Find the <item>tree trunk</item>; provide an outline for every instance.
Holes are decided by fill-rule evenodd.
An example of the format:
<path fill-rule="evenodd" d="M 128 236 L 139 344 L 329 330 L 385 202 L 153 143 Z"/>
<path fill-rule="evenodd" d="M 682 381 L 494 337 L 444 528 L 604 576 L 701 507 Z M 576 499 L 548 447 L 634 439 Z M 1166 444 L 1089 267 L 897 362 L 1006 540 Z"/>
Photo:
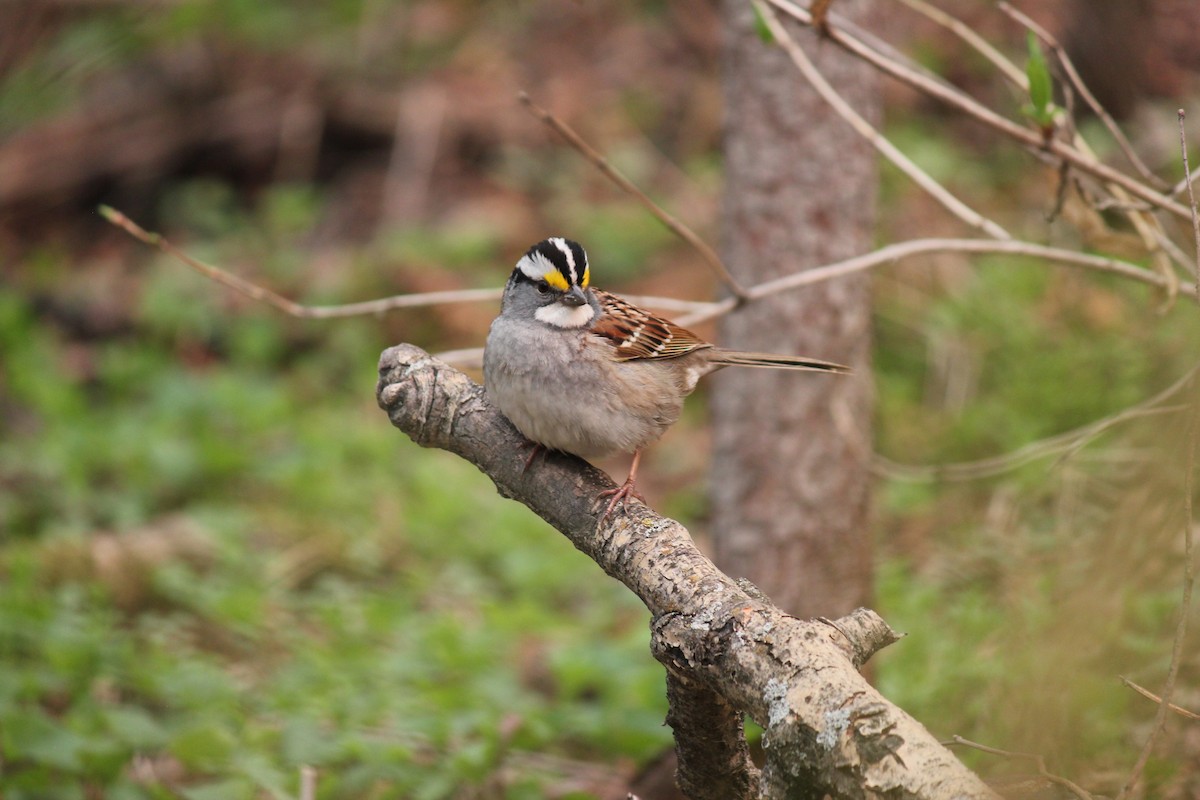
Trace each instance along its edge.
<path fill-rule="evenodd" d="M 750 579 L 786 611 L 800 617 L 837 616 L 869 601 L 871 576 L 868 512 L 871 394 L 869 375 L 870 314 L 869 279 L 864 273 L 756 302 L 725 318 L 719 339 L 723 345 L 743 349 L 807 355 L 851 364 L 854 377 L 818 376 L 767 370 L 726 370 L 714 377 L 712 396 L 715 435 L 712 497 L 716 559 L 723 571 Z M 763 42 L 754 29 L 752 6 L 743 0 L 725 0 L 724 89 L 726 105 L 723 257 L 737 279 L 747 285 L 870 250 L 878 175 L 874 153 L 810 88 L 779 46 Z M 879 89 L 871 68 L 818 39 L 810 30 L 789 27 L 835 87 L 870 121 L 879 118 Z M 834 5 L 838 13 L 858 18 L 870 4 L 864 0 L 845 0 Z"/>

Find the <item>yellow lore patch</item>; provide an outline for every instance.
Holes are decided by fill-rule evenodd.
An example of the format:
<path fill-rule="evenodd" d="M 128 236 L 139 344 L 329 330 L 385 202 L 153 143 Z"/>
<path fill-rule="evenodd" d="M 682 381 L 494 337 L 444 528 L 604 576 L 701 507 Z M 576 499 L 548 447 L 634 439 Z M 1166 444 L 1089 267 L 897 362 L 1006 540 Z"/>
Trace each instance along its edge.
<path fill-rule="evenodd" d="M 550 286 L 560 291 L 565 292 L 570 288 L 564 276 L 556 269 L 550 269 L 543 275 L 542 279 L 546 281 Z"/>

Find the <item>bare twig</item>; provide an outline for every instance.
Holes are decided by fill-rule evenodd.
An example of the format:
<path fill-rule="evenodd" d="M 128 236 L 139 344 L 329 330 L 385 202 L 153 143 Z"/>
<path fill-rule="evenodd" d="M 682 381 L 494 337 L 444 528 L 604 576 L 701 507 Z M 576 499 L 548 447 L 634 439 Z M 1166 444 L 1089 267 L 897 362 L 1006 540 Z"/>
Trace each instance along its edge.
<path fill-rule="evenodd" d="M 951 31 L 969 44 L 1003 74 L 1010 82 L 1027 88 L 1027 77 L 1011 61 L 972 28 L 944 11 L 921 0 L 898 0 L 898 1 L 943 27 Z"/>
<path fill-rule="evenodd" d="M 751 287 L 748 293 L 751 300 L 893 263 L 916 255 L 939 252 L 956 252 L 980 254 L 1010 254 L 1042 259 L 1117 275 L 1158 288 L 1169 288 L 1170 282 L 1168 278 L 1127 261 L 1017 240 L 1000 241 L 979 239 L 954 239 L 928 238 L 896 243 L 879 248 L 869 253 L 773 279 Z M 729 299 L 714 303 L 707 309 L 697 311 L 679 320 L 680 324 L 693 325 L 719 317 L 732 310 L 733 302 Z M 1193 294 L 1197 289 L 1190 287 L 1180 289 L 1186 294 Z"/>
<path fill-rule="evenodd" d="M 1121 129 L 1091 93 L 1080 77 L 1065 50 L 1054 36 L 1035 21 L 1004 1 L 999 4 L 1000 9 L 1039 38 L 1054 53 L 1067 82 L 1062 86 L 1068 101 L 1068 122 L 1074 118 L 1073 98 L 1076 91 L 1102 121 L 1133 167 L 1157 189 L 1165 189 L 1165 182 L 1156 176 L 1139 158 Z M 1178 281 L 1170 265 L 1168 255 L 1161 250 L 1158 243 L 1164 238 L 1161 223 L 1144 209 L 1133 209 L 1130 196 L 1123 187 L 1109 182 L 1106 187 L 1117 201 L 1131 205 L 1125 213 L 1151 255 L 1155 269 L 1167 280 L 1163 310 L 1169 308 L 1174 302 L 1178 293 Z M 1085 156 L 1099 162 L 1094 151 L 1072 124 L 1070 139 L 1076 149 Z M 1018 85 L 1028 90 L 1028 78 L 1023 73 Z M 1059 175 L 1065 175 L 1070 161 L 1063 159 Z M 1060 208 L 1066 194 L 1061 194 L 1056 208 Z M 1066 190 L 1065 184 L 1060 184 L 1060 190 Z"/>
<path fill-rule="evenodd" d="M 99 211 L 104 218 L 137 239 L 171 256 L 202 275 L 257 301 L 263 302 L 293 317 L 313 319 L 335 318 L 377 314 L 394 309 L 419 307 L 450 303 L 495 300 L 501 296 L 503 290 L 494 288 L 449 290 L 399 295 L 375 300 L 348 304 L 315 306 L 303 305 L 221 268 L 198 260 L 179 249 L 158 233 L 147 231 L 120 212 L 107 206 L 100 206 Z"/>
<path fill-rule="evenodd" d="M 1168 194 L 1173 197 L 1178 196 L 1195 184 L 1197 180 L 1200 180 L 1200 172 L 1198 172 L 1189 178 L 1186 177 L 1179 180 L 1171 189 Z"/>
<path fill-rule="evenodd" d="M 670 230 L 693 247 L 701 256 L 709 267 L 739 300 L 746 298 L 746 291 L 732 275 L 713 249 L 686 225 L 660 207 L 618 170 L 600 153 L 593 148 L 571 128 L 547 110 L 535 104 L 526 92 L 519 92 L 518 99 L 531 113 L 567 142 L 621 189 L 634 197 Z"/>
<path fill-rule="evenodd" d="M 306 765 L 300 766 L 300 783 L 299 800 L 316 800 L 317 770 L 313 767 Z"/>
<path fill-rule="evenodd" d="M 1132 689 L 1139 694 L 1156 703 L 1162 704 L 1162 698 L 1158 696 L 1124 676 L 1118 676 L 1122 684 Z M 1165 704 L 1173 711 L 1183 717 L 1191 720 L 1200 721 L 1200 715 L 1187 709 L 1172 703 Z"/>
<path fill-rule="evenodd" d="M 1038 38 L 1052 50 L 1071 85 L 1105 126 L 1127 159 L 1143 178 L 1160 189 L 1166 189 L 1166 183 L 1151 171 L 1140 158 L 1124 133 L 1111 116 L 1103 107 L 1084 83 L 1073 63 L 1057 38 L 1034 20 L 1009 3 L 1002 0 L 998 5 L 999 10 L 1034 33 Z"/>
<path fill-rule="evenodd" d="M 1002 0 L 998 5 L 1000 10 L 1030 30 L 1053 51 L 1069 83 L 1106 127 L 1126 158 L 1144 179 L 1160 189 L 1166 189 L 1166 183 L 1143 162 L 1120 127 L 1092 93 L 1084 82 L 1063 46 L 1049 31 L 1009 3 Z"/>
<path fill-rule="evenodd" d="M 314 319 L 350 317 L 377 314 L 397 309 L 466 302 L 493 301 L 501 297 L 503 290 L 499 288 L 449 290 L 397 295 L 376 300 L 345 304 L 317 306 L 303 305 L 219 267 L 195 259 L 157 233 L 147 231 L 120 212 L 102 205 L 99 212 L 110 222 L 140 241 L 155 247 L 208 278 L 257 301 L 263 302 L 293 317 Z M 633 302 L 660 310 L 696 313 L 708 312 L 719 305 L 713 302 L 651 296 L 628 296 Z"/>
<path fill-rule="evenodd" d="M 1116 140 L 1135 167 L 1154 184 L 1161 187 L 1162 183 L 1138 158 L 1120 129 L 1089 92 L 1060 44 L 1046 31 L 1029 18 L 1014 10 L 1012 15 L 1020 23 L 1025 25 L 1053 49 L 1067 79 L 1063 86 L 1069 112 L 1064 122 L 1069 128 L 1069 138 L 1076 149 L 1085 156 L 1098 161 L 1094 152 L 1076 128 L 1072 125 L 1074 88 L 1105 121 Z M 1167 281 L 1165 307 L 1173 303 L 1178 291 L 1178 281 L 1168 262 L 1168 257 L 1177 261 L 1174 245 L 1167 238 L 1159 221 L 1148 213 L 1153 207 L 1144 203 L 1134 203 L 1128 192 L 1111 182 L 1104 187 L 1113 194 L 1114 198 L 1092 203 L 1097 212 L 1106 207 L 1116 207 L 1127 215 L 1153 260 L 1155 268 Z M 1009 59 L 961 21 L 919 0 L 899 0 L 957 35 L 993 64 L 1008 81 L 1025 93 L 1029 88 L 1028 76 Z M 1049 219 L 1054 219 L 1062 206 L 1067 186 L 1061 177 L 1066 174 L 1071 162 L 1060 158 L 1059 169 L 1059 193 Z M 1079 186 L 1080 195 L 1086 197 L 1086 192 Z"/>
<path fill-rule="evenodd" d="M 968 225 L 1000 240 L 1012 239 L 1011 235 L 998 224 L 966 205 L 912 161 L 856 111 L 825 78 L 778 19 L 773 9 L 760 0 L 752 0 L 775 39 L 785 50 L 797 68 L 823 99 L 861 136 L 874 146 L 876 150 L 948 210 Z"/>
<path fill-rule="evenodd" d="M 886 246 L 870 253 L 767 281 L 744 291 L 747 298 L 755 299 L 895 262 L 908 257 L 931 252 L 1002 253 L 1028 256 L 1115 274 L 1162 289 L 1167 283 L 1163 277 L 1129 262 L 1016 240 L 934 239 L 913 240 Z M 301 304 L 221 268 L 195 259 L 157 233 L 147 231 L 120 212 L 103 205 L 99 211 L 106 219 L 139 240 L 175 258 L 197 272 L 252 299 L 266 303 L 291 316 L 310 319 L 347 317 L 382 313 L 390 310 L 460 302 L 493 301 L 501 296 L 502 289 L 462 289 L 398 295 L 381 299 L 340 305 L 310 306 Z M 731 298 L 716 302 L 694 301 L 648 296 L 631 297 L 634 302 L 667 311 L 687 311 L 680 324 L 692 325 L 722 316 L 736 307 L 739 300 Z M 457 364 L 471 364 L 478 353 L 475 349 L 442 354 Z M 1199 290 L 1189 286 L 1184 292 L 1191 294 Z"/>
<path fill-rule="evenodd" d="M 1162 288 L 1166 282 L 1162 276 L 1124 260 L 1094 255 L 1017 240 L 1003 241 L 929 238 L 912 240 L 888 245 L 864 255 L 771 280 L 755 286 L 750 290 L 751 300 L 779 291 L 794 288 L 889 263 L 919 254 L 935 252 L 948 252 L 1008 254 L 1028 256 L 1115 274 L 1140 282 Z"/>
<path fill-rule="evenodd" d="M 828 39 L 889 75 L 932 97 L 940 100 L 1034 151 L 1045 151 L 1058 158 L 1070 161 L 1073 166 L 1104 181 L 1117 184 L 1139 198 L 1182 218 L 1188 218 L 1187 208 L 1141 182 L 1081 152 L 1070 144 L 1056 139 L 1045 141 L 1040 132 L 1023 126 L 1006 118 L 955 88 L 935 80 L 899 61 L 882 54 L 843 28 L 831 28 Z M 788 0 L 766 0 L 772 5 L 806 25 L 811 25 L 811 16 L 807 10 Z"/>
<path fill-rule="evenodd" d="M 1071 184 L 1070 177 L 1070 166 L 1068 162 L 1061 161 L 1057 175 L 1057 185 L 1054 203 L 1050 211 L 1047 213 L 1045 218 L 1047 223 L 1051 223 L 1055 221 L 1061 213 L 1066 202 L 1069 188 Z"/>
<path fill-rule="evenodd" d="M 810 4 L 810 10 L 813 28 L 821 35 L 827 35 L 829 32 L 829 22 L 828 18 L 830 8 L 834 0 L 813 0 Z M 776 39 L 780 38 L 776 35 Z"/>
<path fill-rule="evenodd" d="M 951 741 L 943 743 L 949 745 L 960 745 L 998 756 L 1032 761 L 1035 765 L 1039 774 L 1047 780 L 1063 787 L 1082 800 L 1094 800 L 1094 796 L 1090 793 L 1070 780 L 1049 772 L 1046 767 L 1044 759 L 1041 755 L 1014 751 L 1010 751 L 981 744 L 967 739 L 958 735 L 954 735 Z"/>
<path fill-rule="evenodd" d="M 973 480 L 997 475 L 1039 459 L 1061 454 L 1065 457 L 1079 450 L 1098 436 L 1120 423 L 1137 418 L 1159 414 L 1174 413 L 1187 407 L 1178 405 L 1166 407 L 1159 405 L 1186 387 L 1200 369 L 1198 363 L 1164 390 L 1132 406 L 1078 428 L 1027 444 L 1009 453 L 973 461 L 920 466 L 900 464 L 878 455 L 874 457 L 874 469 L 885 477 L 913 481 L 952 480 Z"/>
<path fill-rule="evenodd" d="M 1197 205 L 1193 187 L 1187 150 L 1186 131 L 1186 114 L 1184 109 L 1179 109 L 1178 114 L 1182 160 L 1185 174 L 1184 181 L 1186 185 L 1191 212 L 1191 219 L 1194 237 L 1195 259 L 1196 298 L 1200 302 L 1200 215 L 1197 211 Z"/>

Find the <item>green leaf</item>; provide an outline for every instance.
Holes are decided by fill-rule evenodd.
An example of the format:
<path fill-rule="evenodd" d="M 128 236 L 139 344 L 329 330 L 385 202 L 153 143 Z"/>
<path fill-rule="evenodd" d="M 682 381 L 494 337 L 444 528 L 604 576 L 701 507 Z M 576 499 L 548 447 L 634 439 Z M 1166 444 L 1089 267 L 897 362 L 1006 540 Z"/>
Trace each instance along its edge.
<path fill-rule="evenodd" d="M 227 729 L 211 723 L 196 723 L 175 736 L 171 744 L 171 752 L 188 767 L 199 770 L 218 770 L 223 769 L 235 747 L 234 737 Z"/>
<path fill-rule="evenodd" d="M 761 41 L 766 44 L 775 44 L 776 40 L 774 35 L 767 23 L 759 6 L 751 4 L 754 14 L 754 28 Z"/>
<path fill-rule="evenodd" d="M 1044 124 L 1050 122 L 1050 116 L 1052 112 L 1052 83 L 1048 67 L 1037 39 L 1033 32 L 1029 32 L 1027 36 L 1027 42 L 1029 57 L 1026 67 L 1027 78 L 1029 82 L 1030 104 L 1032 108 L 1032 114 L 1038 122 Z"/>
<path fill-rule="evenodd" d="M 105 712 L 109 728 L 116 739 L 133 748 L 143 750 L 155 748 L 164 744 L 167 738 L 166 730 L 145 710 L 134 707 L 118 707 Z"/>
<path fill-rule="evenodd" d="M 254 787 L 243 779 L 227 779 L 215 782 L 182 789 L 182 795 L 188 800 L 243 800 L 248 797 L 254 797 Z"/>
<path fill-rule="evenodd" d="M 81 769 L 81 753 L 85 740 L 74 732 L 64 727 L 40 711 L 23 709 L 13 713 L 5 720 L 3 734 L 3 753 L 10 760 L 24 759 L 60 770 L 71 772 Z"/>

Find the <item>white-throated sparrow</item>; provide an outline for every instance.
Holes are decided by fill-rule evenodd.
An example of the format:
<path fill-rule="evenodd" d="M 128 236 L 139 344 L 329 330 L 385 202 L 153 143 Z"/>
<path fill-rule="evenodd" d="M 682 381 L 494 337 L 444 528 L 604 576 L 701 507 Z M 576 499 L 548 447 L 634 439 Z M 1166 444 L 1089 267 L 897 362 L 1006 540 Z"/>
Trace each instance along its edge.
<path fill-rule="evenodd" d="M 518 430 L 536 445 L 590 459 L 617 453 L 634 454 L 628 479 L 618 488 L 601 493 L 610 499 L 602 520 L 628 495 L 636 496 L 635 480 L 642 449 L 659 438 L 680 416 L 684 398 L 693 391 L 700 376 L 729 365 L 847 373 L 848 367 L 816 359 L 725 350 L 610 293 L 591 288 L 587 254 L 577 242 L 551 237 L 531 247 L 516 265 L 505 287 L 499 316 L 492 322 L 483 357 L 486 394 Z"/>

